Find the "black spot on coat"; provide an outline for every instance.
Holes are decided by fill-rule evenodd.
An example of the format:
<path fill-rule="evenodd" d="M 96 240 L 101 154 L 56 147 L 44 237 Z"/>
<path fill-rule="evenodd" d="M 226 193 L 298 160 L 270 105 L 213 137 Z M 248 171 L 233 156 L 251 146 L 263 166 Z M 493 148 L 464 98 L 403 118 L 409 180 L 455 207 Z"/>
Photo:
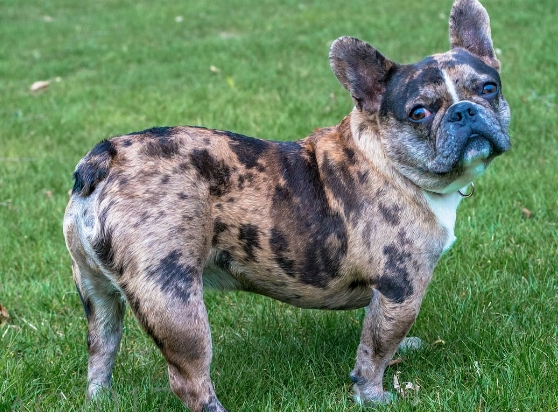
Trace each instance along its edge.
<path fill-rule="evenodd" d="M 352 148 L 346 147 L 343 150 L 346 156 L 347 156 L 347 160 L 350 165 L 354 165 L 356 163 L 355 152 Z"/>
<path fill-rule="evenodd" d="M 381 202 L 378 207 L 381 214 L 386 221 L 392 226 L 398 226 L 401 220 L 401 215 L 402 209 L 397 204 L 393 204 L 387 205 Z"/>
<path fill-rule="evenodd" d="M 210 194 L 214 196 L 222 196 L 230 190 L 231 168 L 222 160 L 217 160 L 211 155 L 207 149 L 194 149 L 190 155 L 190 159 L 191 163 L 201 176 L 209 182 L 210 186 Z"/>
<path fill-rule="evenodd" d="M 334 277 L 339 274 L 341 260 L 346 256 L 348 245 L 347 233 L 343 218 L 329 206 L 315 156 L 313 152 L 303 149 L 301 145 L 295 142 L 281 143 L 280 159 L 282 174 L 286 184 L 276 185 L 272 200 L 273 204 L 274 226 L 277 230 L 283 233 L 289 233 L 290 238 L 307 240 L 298 250 L 294 250 L 295 256 L 294 270 L 299 274 L 301 282 L 321 288 L 325 288 Z M 290 262 L 285 260 L 281 264 L 290 266 Z M 275 247 L 280 252 L 279 242 Z"/>
<path fill-rule="evenodd" d="M 404 247 L 395 243 L 392 243 L 384 247 L 383 253 L 386 258 L 386 262 L 384 266 L 384 271 L 376 286 L 379 291 L 387 298 L 396 303 L 403 303 L 414 291 L 411 281 L 412 275 L 409 271 L 412 271 L 412 257 L 410 252 L 406 251 Z"/>
<path fill-rule="evenodd" d="M 232 255 L 227 251 L 223 250 L 218 252 L 215 257 L 214 262 L 216 266 L 227 271 L 230 270 L 233 260 Z"/>
<path fill-rule="evenodd" d="M 247 256 L 247 261 L 252 261 L 256 260 L 255 249 L 261 249 L 259 238 L 258 229 L 256 226 L 249 224 L 242 224 L 239 229 L 239 234 L 238 238 L 242 245 L 242 247 Z"/>
<path fill-rule="evenodd" d="M 142 149 L 143 154 L 152 158 L 156 158 L 169 159 L 180 154 L 180 143 L 169 133 L 163 133 L 165 134 L 150 135 L 150 137 L 144 141 L 144 145 Z M 163 129 L 167 131 L 167 128 Z"/>
<path fill-rule="evenodd" d="M 106 208 L 99 213 L 99 229 L 98 234 L 92 243 L 92 248 L 100 262 L 106 269 L 116 273 L 120 277 L 123 272 L 123 267 L 115 262 L 115 255 L 113 246 L 112 231 L 110 227 L 106 224 L 107 216 L 111 206 L 110 203 Z"/>
<path fill-rule="evenodd" d="M 355 177 L 344 163 L 339 164 L 335 164 L 326 156 L 323 162 L 322 169 L 324 182 L 336 198 L 343 206 L 344 213 L 347 218 L 358 218 L 362 209 L 362 203 L 359 195 L 360 191 L 359 184 Z"/>
<path fill-rule="evenodd" d="M 270 237 L 269 241 L 271 250 L 275 256 L 275 260 L 279 266 L 288 276 L 293 277 L 295 276 L 295 264 L 294 260 L 287 257 L 288 255 L 289 247 L 287 239 L 282 232 L 275 228 L 271 230 Z"/>
<path fill-rule="evenodd" d="M 229 132 L 220 132 L 220 134 L 226 135 L 229 139 L 229 147 L 236 155 L 240 163 L 244 165 L 248 169 L 256 168 L 259 172 L 263 172 L 265 170 L 265 166 L 261 162 L 264 152 L 274 144 L 266 141 Z"/>
<path fill-rule="evenodd" d="M 359 279 L 352 281 L 349 285 L 349 289 L 352 291 L 358 289 L 369 289 L 371 286 L 369 281 L 361 279 Z"/>
<path fill-rule="evenodd" d="M 78 165 L 74 173 L 74 184 L 72 194 L 78 194 L 81 196 L 87 196 L 91 194 L 99 182 L 107 177 L 112 161 L 117 154 L 117 150 L 113 143 L 109 140 L 104 140 L 96 145 L 82 160 Z"/>
<path fill-rule="evenodd" d="M 178 250 L 174 250 L 160 260 L 160 262 L 152 267 L 148 271 L 148 276 L 156 280 L 162 292 L 180 300 L 185 303 L 189 301 L 193 284 L 199 274 L 198 270 L 191 266 L 180 263 L 183 254 Z"/>
<path fill-rule="evenodd" d="M 223 232 L 228 229 L 228 225 L 224 223 L 219 219 L 217 217 L 214 222 L 213 232 L 212 245 L 213 246 L 217 245 L 219 239 L 219 235 Z"/>
<path fill-rule="evenodd" d="M 426 84 L 432 85 L 439 84 L 444 84 L 444 80 L 443 75 L 437 62 L 432 57 L 428 57 L 417 64 L 399 66 L 393 74 L 392 78 L 388 84 L 385 95 L 381 105 L 380 112 L 383 116 L 393 113 L 400 120 L 407 120 L 409 114 L 407 110 L 406 104 L 412 97 L 421 95 L 421 89 Z M 438 100 L 427 102 L 430 110 L 436 111 L 440 105 L 441 96 Z"/>

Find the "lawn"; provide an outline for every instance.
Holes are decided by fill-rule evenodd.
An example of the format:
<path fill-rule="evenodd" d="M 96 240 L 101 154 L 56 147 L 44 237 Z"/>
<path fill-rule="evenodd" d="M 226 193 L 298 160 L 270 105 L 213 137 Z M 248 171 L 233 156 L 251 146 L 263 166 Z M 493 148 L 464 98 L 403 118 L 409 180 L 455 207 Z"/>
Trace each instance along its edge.
<path fill-rule="evenodd" d="M 331 73 L 327 57 L 330 43 L 343 34 L 365 39 L 395 61 L 409 63 L 448 48 L 447 19 L 451 4 L 448 0 L 419 1 L 242 1 L 98 0 L 90 3 L 65 0 L 0 0 L 0 303 L 10 314 L 0 328 L 0 411 L 137 411 L 184 410 L 168 388 L 165 363 L 155 346 L 128 314 L 122 349 L 115 368 L 112 399 L 87 406 L 84 395 L 87 370 L 86 321 L 71 275 L 70 262 L 62 235 L 62 219 L 75 164 L 96 142 L 108 137 L 154 126 L 185 124 L 218 128 L 275 140 L 294 140 L 308 135 L 314 128 L 337 124 L 352 108 L 351 99 Z M 558 411 L 558 116 L 557 112 L 558 68 L 558 3 L 554 0 L 484 0 L 492 21 L 493 39 L 501 61 L 504 92 L 512 111 L 512 150 L 497 160 L 476 185 L 476 195 L 461 204 L 456 229 L 458 242 L 440 261 L 412 333 L 427 342 L 422 350 L 404 355 L 403 361 L 386 371 L 385 388 L 394 391 L 394 379 L 421 385 L 419 390 L 380 410 L 399 411 Z M 363 311 L 335 312 L 300 310 L 253 294 L 206 294 L 214 344 L 213 378 L 220 401 L 232 411 L 358 411 L 362 408 L 352 403 L 349 373 L 354 363 Z M 37 81 L 50 81 L 47 89 L 31 93 L 30 86 Z"/>

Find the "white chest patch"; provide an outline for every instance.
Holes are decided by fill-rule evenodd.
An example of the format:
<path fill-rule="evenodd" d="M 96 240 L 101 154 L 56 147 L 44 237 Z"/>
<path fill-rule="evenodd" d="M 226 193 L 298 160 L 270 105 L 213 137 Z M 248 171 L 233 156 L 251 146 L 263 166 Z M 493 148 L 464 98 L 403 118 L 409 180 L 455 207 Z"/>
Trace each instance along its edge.
<path fill-rule="evenodd" d="M 457 208 L 461 200 L 461 196 L 457 192 L 446 194 L 433 194 L 425 191 L 424 193 L 431 210 L 432 210 L 441 226 L 446 230 L 446 240 L 444 244 L 443 251 L 444 253 L 451 248 L 456 239 L 454 232 Z"/>

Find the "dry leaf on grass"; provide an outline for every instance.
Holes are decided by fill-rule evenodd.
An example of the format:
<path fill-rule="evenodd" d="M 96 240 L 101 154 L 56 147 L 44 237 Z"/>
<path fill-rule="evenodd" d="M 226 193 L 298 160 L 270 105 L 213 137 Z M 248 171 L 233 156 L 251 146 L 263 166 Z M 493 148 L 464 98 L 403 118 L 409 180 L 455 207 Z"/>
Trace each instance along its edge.
<path fill-rule="evenodd" d="M 393 378 L 394 383 L 394 388 L 400 396 L 404 398 L 409 396 L 411 394 L 417 394 L 420 388 L 420 385 L 411 382 L 407 382 L 399 383 L 399 375 L 402 373 L 398 371 Z"/>
<path fill-rule="evenodd" d="M 523 217 L 528 219 L 532 217 L 532 212 L 528 209 L 524 207 L 522 209 L 521 207 L 521 212 L 523 216 Z"/>
<path fill-rule="evenodd" d="M 48 81 L 37 81 L 32 84 L 30 88 L 30 91 L 34 93 L 44 90 L 49 87 L 50 81 L 46 80 Z"/>
<path fill-rule="evenodd" d="M 3 306 L 0 303 L 0 327 L 5 325 L 9 319 L 9 313 L 7 309 Z"/>

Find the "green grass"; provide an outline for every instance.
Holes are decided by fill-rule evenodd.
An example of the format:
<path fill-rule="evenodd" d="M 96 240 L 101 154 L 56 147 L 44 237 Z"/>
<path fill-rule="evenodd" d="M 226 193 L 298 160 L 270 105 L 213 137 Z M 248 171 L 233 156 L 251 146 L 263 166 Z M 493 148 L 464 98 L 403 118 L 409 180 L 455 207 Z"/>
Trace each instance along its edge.
<path fill-rule="evenodd" d="M 61 222 L 75 163 L 100 139 L 157 125 L 197 124 L 278 140 L 301 139 L 317 127 L 336 124 L 351 110 L 351 100 L 330 72 L 327 56 L 330 42 L 344 34 L 365 39 L 398 62 L 413 62 L 428 54 L 447 50 L 447 16 L 451 3 L 446 0 L 422 2 L 318 1 L 191 1 L 101 0 L 93 2 L 62 0 L 0 0 L 0 303 L 10 311 L 10 321 L 0 329 L 0 411 L 142 411 L 181 410 L 181 405 L 168 389 L 165 364 L 152 343 L 128 315 L 122 349 L 115 368 L 113 399 L 86 407 L 84 396 L 86 377 L 86 323 L 71 277 L 70 261 L 64 245 Z M 400 411 L 558 411 L 558 153 L 557 76 L 558 7 L 555 0 L 487 0 L 495 46 L 500 50 L 504 91 L 512 109 L 512 151 L 496 161 L 489 172 L 477 182 L 477 194 L 460 206 L 456 230 L 459 242 L 440 262 L 412 333 L 428 343 L 424 350 L 406 355 L 404 362 L 387 370 L 385 386 L 393 391 L 393 377 L 420 384 L 419 393 L 379 410 Z M 219 399 L 232 411 L 360 411 L 351 401 L 349 376 L 358 343 L 363 311 L 339 312 L 302 311 L 262 297 L 244 294 L 207 294 L 215 352 L 212 372 Z M 52 80 L 49 89 L 32 95 L 28 89 L 35 80 Z M 526 219 L 522 207 L 533 213 Z"/>

